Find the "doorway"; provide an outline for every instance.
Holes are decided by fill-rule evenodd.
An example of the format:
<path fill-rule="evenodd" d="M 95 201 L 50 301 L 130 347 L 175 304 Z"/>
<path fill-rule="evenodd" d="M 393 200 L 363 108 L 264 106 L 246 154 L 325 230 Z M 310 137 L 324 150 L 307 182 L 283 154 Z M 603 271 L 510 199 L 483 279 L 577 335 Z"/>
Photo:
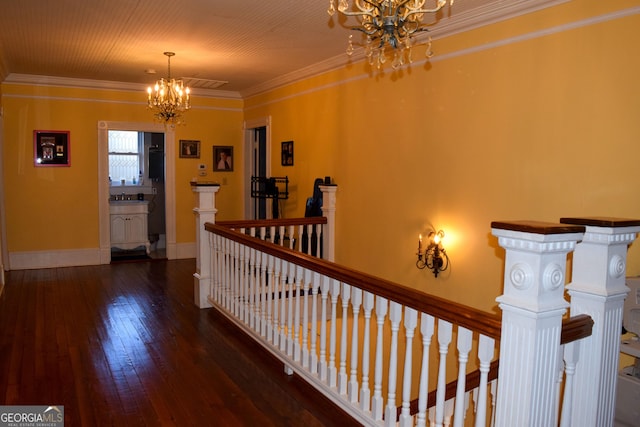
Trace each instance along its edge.
<path fill-rule="evenodd" d="M 162 187 L 164 194 L 164 201 L 159 197 L 155 197 L 155 203 L 161 205 L 161 209 L 164 213 L 165 256 L 169 259 L 174 259 L 178 258 L 176 241 L 175 188 L 175 131 L 169 127 L 165 128 L 162 124 L 129 122 L 116 122 L 100 121 L 98 125 L 98 176 L 99 180 L 98 191 L 100 234 L 100 262 L 105 265 L 111 262 L 110 207 L 109 203 L 111 196 L 109 181 L 109 130 L 116 130 L 134 131 L 143 133 L 149 142 L 145 144 L 145 153 L 149 158 L 156 157 L 152 165 L 146 165 L 150 170 L 142 179 L 149 179 L 148 185 L 152 195 L 154 190 L 158 193 Z M 163 171 L 162 184 L 158 175 L 159 171 Z M 162 152 L 160 148 L 160 139 L 163 143 Z M 153 176 L 156 176 L 156 184 L 152 185 L 154 180 Z"/>
<path fill-rule="evenodd" d="M 270 130 L 271 117 L 245 122 L 245 169 L 246 173 L 245 180 L 245 219 L 263 219 L 270 218 L 271 212 L 271 201 L 263 198 L 255 198 L 251 197 L 252 181 L 252 177 L 266 177 L 270 176 L 270 155 L 271 151 Z"/>

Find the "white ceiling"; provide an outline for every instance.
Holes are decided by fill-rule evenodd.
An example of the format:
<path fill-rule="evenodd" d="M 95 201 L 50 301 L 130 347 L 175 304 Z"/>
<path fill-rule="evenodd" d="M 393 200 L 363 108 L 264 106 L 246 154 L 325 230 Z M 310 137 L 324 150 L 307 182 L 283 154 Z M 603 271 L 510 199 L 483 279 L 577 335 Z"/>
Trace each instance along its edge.
<path fill-rule="evenodd" d="M 191 87 L 212 88 L 210 80 L 228 81 L 219 90 L 249 93 L 285 75 L 304 69 L 320 69 L 320 64 L 337 66 L 348 61 L 345 51 L 349 31 L 348 26 L 354 19 L 327 15 L 328 0 L 0 0 L 0 75 L 21 74 L 148 84 L 160 77 L 166 77 L 167 63 L 164 51 L 176 52 L 171 64 L 172 76 L 198 79 L 190 81 Z M 567 0 L 456 0 L 453 6 L 447 6 L 433 18 L 432 33 L 435 39 L 444 35 Z M 147 69 L 156 69 L 157 75 L 146 74 Z"/>

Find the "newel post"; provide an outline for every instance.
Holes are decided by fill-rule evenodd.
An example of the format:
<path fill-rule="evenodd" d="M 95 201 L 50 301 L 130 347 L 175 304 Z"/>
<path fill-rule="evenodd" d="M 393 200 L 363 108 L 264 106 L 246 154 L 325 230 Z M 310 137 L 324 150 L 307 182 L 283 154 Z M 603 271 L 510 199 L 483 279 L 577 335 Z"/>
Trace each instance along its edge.
<path fill-rule="evenodd" d="M 323 231 L 323 258 L 329 261 L 335 261 L 335 218 L 337 185 L 321 185 L 319 188 L 323 194 L 323 203 L 322 210 L 323 216 L 327 218 L 327 224 Z"/>
<path fill-rule="evenodd" d="M 572 281 L 568 288 L 571 298 L 570 315 L 586 314 L 591 316 L 594 322 L 592 335 L 581 341 L 580 361 L 577 365 L 574 380 L 576 390 L 587 390 L 587 393 L 577 393 L 573 395 L 571 420 L 574 425 L 584 426 L 591 425 L 606 427 L 613 426 L 618 368 L 621 330 L 624 300 L 629 290 L 625 284 L 627 251 L 629 245 L 635 240 L 640 228 L 640 220 L 613 218 L 561 218 L 561 223 L 582 225 L 587 228 L 582 242 L 577 245 L 573 256 Z"/>
<path fill-rule="evenodd" d="M 492 234 L 498 237 L 499 245 L 506 249 L 504 281 L 504 292 L 497 300 L 502 311 L 502 331 L 500 347 L 500 379 L 498 384 L 495 426 L 504 427 L 552 426 L 556 419 L 557 364 L 563 315 L 569 305 L 563 297 L 564 291 L 567 254 L 573 250 L 577 242 L 582 239 L 584 227 L 538 222 L 492 222 Z"/>
<path fill-rule="evenodd" d="M 204 226 L 206 222 L 215 223 L 215 215 L 217 211 L 215 207 L 215 194 L 220 188 L 219 184 L 191 182 L 192 191 L 196 194 L 196 206 L 193 210 L 196 218 L 196 271 L 194 274 L 194 304 L 200 308 L 212 307 L 208 300 L 208 296 L 211 284 L 211 246 L 209 242 L 208 234 L 205 230 Z"/>

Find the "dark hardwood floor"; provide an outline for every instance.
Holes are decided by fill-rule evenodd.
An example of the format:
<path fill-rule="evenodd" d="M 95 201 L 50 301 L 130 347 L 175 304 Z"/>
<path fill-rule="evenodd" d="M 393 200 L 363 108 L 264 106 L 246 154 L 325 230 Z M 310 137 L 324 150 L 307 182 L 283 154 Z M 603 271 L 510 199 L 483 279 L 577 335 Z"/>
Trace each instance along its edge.
<path fill-rule="evenodd" d="M 15 271 L 8 272 L 5 291 L 0 300 L 0 405 L 64 405 L 66 426 L 341 426 L 357 425 L 340 410 L 297 377 L 286 375 L 281 364 L 213 309 L 199 310 L 193 303 L 193 276 L 196 260 L 166 260 L 84 267 Z"/>

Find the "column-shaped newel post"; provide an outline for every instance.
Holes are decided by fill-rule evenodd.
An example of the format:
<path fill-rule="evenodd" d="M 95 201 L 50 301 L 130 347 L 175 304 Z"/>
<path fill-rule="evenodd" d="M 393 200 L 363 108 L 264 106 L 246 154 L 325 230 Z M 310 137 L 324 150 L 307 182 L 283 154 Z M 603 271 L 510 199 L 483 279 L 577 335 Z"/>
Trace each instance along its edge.
<path fill-rule="evenodd" d="M 337 185 L 321 185 L 319 188 L 323 194 L 323 203 L 322 210 L 323 216 L 327 218 L 327 223 L 323 231 L 323 258 L 330 261 L 335 261 L 335 218 Z"/>
<path fill-rule="evenodd" d="M 196 218 L 196 271 L 194 274 L 194 301 L 195 305 L 201 308 L 212 307 L 208 300 L 208 296 L 211 283 L 211 247 L 204 226 L 206 222 L 215 223 L 215 215 L 217 211 L 215 207 L 215 194 L 220 188 L 219 184 L 191 182 L 192 191 L 197 195 L 196 204 L 193 210 Z"/>
<path fill-rule="evenodd" d="M 563 315 L 568 305 L 563 296 L 564 291 L 567 254 L 574 249 L 576 244 L 583 236 L 584 227 L 537 222 L 492 222 L 492 234 L 498 237 L 499 245 L 506 249 L 504 281 L 504 292 L 497 300 L 502 311 L 502 331 L 500 349 L 500 378 L 498 385 L 496 412 L 496 426 L 507 427 L 550 426 L 554 424 L 557 393 L 557 364 Z"/>
<path fill-rule="evenodd" d="M 589 390 L 585 393 L 577 393 L 573 395 L 571 420 L 573 425 L 585 426 L 592 425 L 605 427 L 613 426 L 620 345 L 620 334 L 622 322 L 624 300 L 629 290 L 625 283 L 626 262 L 628 245 L 634 241 L 640 229 L 640 220 L 613 218 L 562 218 L 561 222 L 567 224 L 578 224 L 586 227 L 585 237 L 577 246 L 573 256 L 572 281 L 568 288 L 571 299 L 570 311 L 572 316 L 583 314 L 590 315 L 594 322 L 592 335 L 581 341 L 580 361 L 577 365 L 574 380 L 575 390 Z"/>

